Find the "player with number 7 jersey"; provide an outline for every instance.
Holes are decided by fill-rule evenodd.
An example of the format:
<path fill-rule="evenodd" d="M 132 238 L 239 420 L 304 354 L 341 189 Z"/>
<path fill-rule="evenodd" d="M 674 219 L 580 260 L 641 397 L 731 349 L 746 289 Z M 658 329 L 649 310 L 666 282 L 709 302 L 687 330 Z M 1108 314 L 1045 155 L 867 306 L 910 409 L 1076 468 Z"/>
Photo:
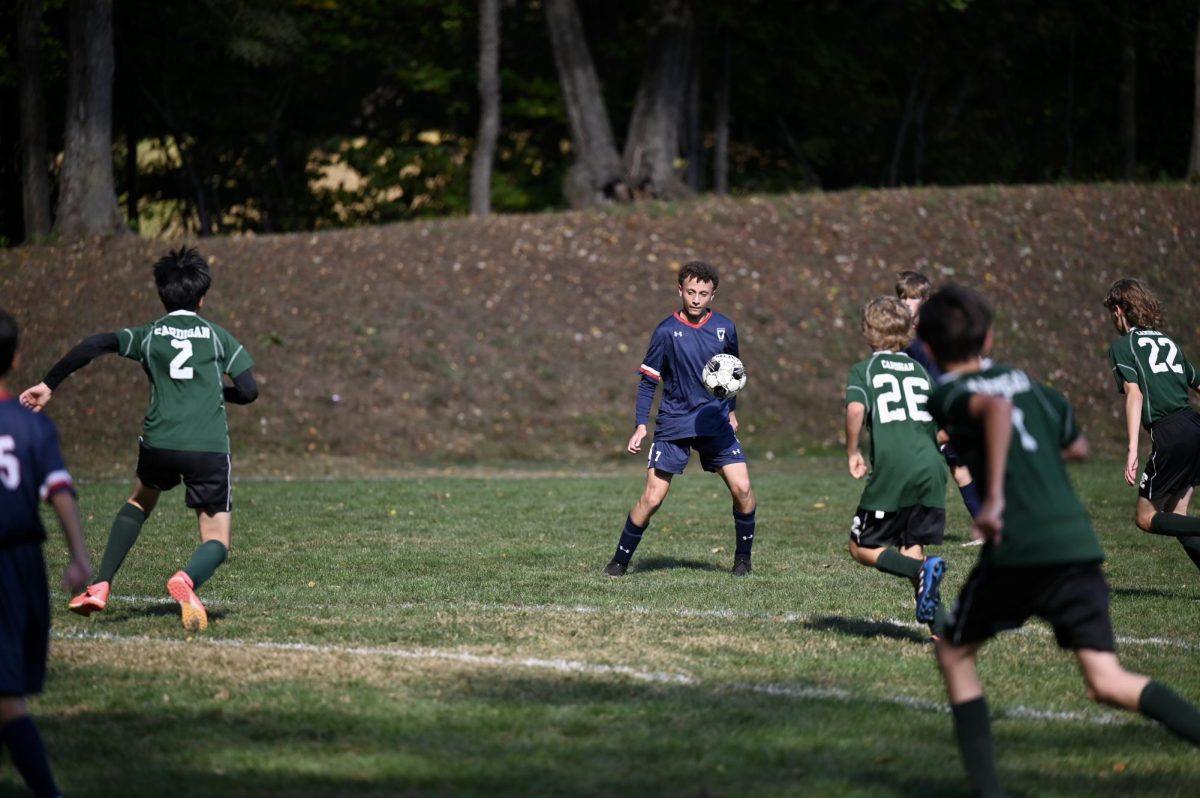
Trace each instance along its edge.
<path fill-rule="evenodd" d="M 103 354 L 116 353 L 140 363 L 150 382 L 150 402 L 142 427 L 134 491 L 114 520 L 95 582 L 70 602 L 69 609 L 84 616 L 105 609 L 113 579 L 162 493 L 184 483 L 186 504 L 197 513 L 201 544 L 187 564 L 167 581 L 167 591 L 180 604 L 182 625 L 192 632 L 207 627 L 207 612 L 195 592 L 227 558 L 231 535 L 232 475 L 226 403 L 247 404 L 258 396 L 252 372 L 253 359 L 231 334 L 198 314 L 212 280 L 208 265 L 195 249 L 185 248 L 161 258 L 154 266 L 155 283 L 167 314 L 147 324 L 91 336 L 67 353 L 48 373 L 42 382 L 20 394 L 21 403 L 36 411 L 42 410 L 64 378 Z"/>

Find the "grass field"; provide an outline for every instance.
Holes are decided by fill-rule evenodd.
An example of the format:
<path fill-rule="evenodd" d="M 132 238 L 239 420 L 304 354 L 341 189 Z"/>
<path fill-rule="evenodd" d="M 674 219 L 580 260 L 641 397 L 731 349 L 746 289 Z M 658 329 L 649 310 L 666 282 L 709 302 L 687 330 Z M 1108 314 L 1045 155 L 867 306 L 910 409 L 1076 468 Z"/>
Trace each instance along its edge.
<path fill-rule="evenodd" d="M 489 477 L 428 476 L 379 481 L 243 482 L 238 486 L 232 558 L 201 592 L 212 612 L 209 630 L 193 638 L 183 631 L 163 584 L 196 547 L 194 521 L 179 492 L 166 495 L 118 577 L 108 610 L 88 620 L 70 614 L 57 593 L 48 690 L 32 703 L 64 790 L 71 796 L 719 796 L 961 796 L 967 790 L 926 631 L 912 620 L 912 592 L 904 582 L 850 562 L 844 542 L 861 485 L 847 477 L 841 457 L 751 465 L 760 507 L 753 577 L 730 577 L 733 539 L 728 497 L 719 479 L 693 468 L 678 481 L 623 580 L 599 576 L 643 477 L 635 462 L 619 474 L 543 476 L 506 472 Z M 1195 750 L 1143 718 L 1089 703 L 1072 662 L 1040 622 L 992 643 L 981 658 L 1004 779 L 1015 794 L 1029 796 L 1200 796 L 1200 758 Z M 1072 470 L 1106 547 L 1115 623 L 1123 661 L 1200 701 L 1200 582 L 1176 542 L 1138 534 L 1130 522 L 1134 493 L 1121 482 L 1119 463 L 1101 461 Z M 85 483 L 80 494 L 95 562 L 127 485 Z M 967 517 L 955 495 L 949 505 L 947 591 L 953 597 L 979 550 L 964 547 Z M 0 796 L 22 794 L 11 767 L 0 764 Z M 65 558 L 56 529 L 47 548 L 55 581 Z"/>

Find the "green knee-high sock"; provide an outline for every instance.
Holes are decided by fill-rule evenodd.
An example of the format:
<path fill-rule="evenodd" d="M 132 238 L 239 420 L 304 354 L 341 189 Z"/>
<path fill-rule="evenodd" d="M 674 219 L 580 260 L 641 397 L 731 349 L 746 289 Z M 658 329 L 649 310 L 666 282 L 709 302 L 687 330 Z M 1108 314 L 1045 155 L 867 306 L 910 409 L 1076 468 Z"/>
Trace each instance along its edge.
<path fill-rule="evenodd" d="M 946 614 L 943 603 L 939 602 L 936 608 L 934 619 L 929 625 L 932 635 L 940 638 L 944 636 L 944 632 L 946 620 Z"/>
<path fill-rule="evenodd" d="M 992 798 L 1003 795 L 999 784 L 988 710 L 986 699 L 981 697 L 951 707 L 957 741 L 969 781 L 981 797 Z"/>
<path fill-rule="evenodd" d="M 198 588 L 212 576 L 216 570 L 227 558 L 227 549 L 220 541 L 211 540 L 204 543 L 195 551 L 184 570 L 192 580 L 194 588 Z"/>
<path fill-rule="evenodd" d="M 884 550 L 876 561 L 875 568 L 885 573 L 906 578 L 915 582 L 918 577 L 923 564 L 922 560 L 905 556 L 895 549 L 888 548 Z"/>
<path fill-rule="evenodd" d="M 106 544 L 101 564 L 95 582 L 112 582 L 128 553 L 137 541 L 142 527 L 148 516 L 143 510 L 132 504 L 126 503 L 117 514 L 113 522 Z"/>
<path fill-rule="evenodd" d="M 1154 534 L 1177 537 L 1193 537 L 1200 536 L 1200 519 L 1175 513 L 1161 511 L 1155 513 L 1152 517 L 1149 531 Z"/>
<path fill-rule="evenodd" d="M 1168 687 L 1155 681 L 1150 681 L 1139 696 L 1138 709 L 1140 713 L 1161 723 L 1169 730 L 1178 736 L 1196 745 L 1200 745 L 1200 710 L 1194 705 L 1182 698 Z"/>

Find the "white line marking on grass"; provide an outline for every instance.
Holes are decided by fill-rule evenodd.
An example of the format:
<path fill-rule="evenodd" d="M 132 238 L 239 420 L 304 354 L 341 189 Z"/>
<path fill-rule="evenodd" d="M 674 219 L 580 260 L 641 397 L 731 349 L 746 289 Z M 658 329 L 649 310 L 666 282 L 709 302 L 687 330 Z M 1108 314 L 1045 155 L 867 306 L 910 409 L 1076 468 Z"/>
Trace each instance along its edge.
<path fill-rule="evenodd" d="M 493 667 L 504 670 L 529 669 L 589 676 L 620 676 L 647 683 L 701 688 L 716 691 L 746 692 L 803 701 L 822 700 L 843 703 L 881 703 L 922 712 L 949 714 L 949 708 L 943 703 L 910 696 L 868 697 L 843 688 L 769 683 L 764 684 L 704 682 L 688 674 L 643 670 L 632 666 L 600 664 L 568 659 L 514 658 L 435 649 L 407 649 L 320 644 L 197 638 L 189 640 L 156 638 L 142 635 L 128 636 L 104 632 L 97 633 L 80 630 L 56 630 L 51 633 L 54 638 L 68 640 L 123 643 L 142 643 L 168 645 L 203 645 L 215 648 L 345 655 L 352 656 L 441 661 Z M 1044 721 L 1075 722 L 1091 725 L 1119 725 L 1133 722 L 1133 714 L 1093 713 L 1046 710 L 1017 706 L 1012 708 L 992 710 L 994 717 Z"/>

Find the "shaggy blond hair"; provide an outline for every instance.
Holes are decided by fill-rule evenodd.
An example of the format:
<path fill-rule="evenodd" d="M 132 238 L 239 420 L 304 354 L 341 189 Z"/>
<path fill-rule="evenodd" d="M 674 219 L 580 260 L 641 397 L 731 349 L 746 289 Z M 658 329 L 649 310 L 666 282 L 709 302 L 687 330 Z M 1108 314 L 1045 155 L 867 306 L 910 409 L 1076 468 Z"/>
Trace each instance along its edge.
<path fill-rule="evenodd" d="M 912 331 L 912 316 L 907 307 L 900 299 L 883 296 L 871 300 L 862 309 L 862 331 L 868 343 L 874 350 L 901 351 L 907 346 L 911 339 Z"/>
<path fill-rule="evenodd" d="M 1110 288 L 1104 302 L 1105 307 L 1111 311 L 1120 307 L 1128 323 L 1133 327 L 1152 330 L 1160 328 L 1165 323 L 1161 304 L 1145 284 L 1135 278 L 1123 278 L 1116 281 Z"/>

